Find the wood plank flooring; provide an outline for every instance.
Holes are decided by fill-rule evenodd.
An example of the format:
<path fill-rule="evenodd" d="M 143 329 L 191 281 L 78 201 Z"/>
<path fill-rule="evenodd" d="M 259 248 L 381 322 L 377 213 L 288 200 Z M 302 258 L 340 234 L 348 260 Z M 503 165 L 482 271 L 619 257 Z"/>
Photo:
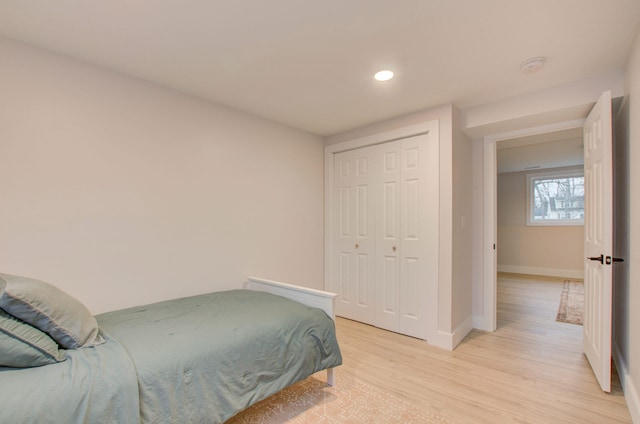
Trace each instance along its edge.
<path fill-rule="evenodd" d="M 473 330 L 453 352 L 430 346 L 423 341 L 379 329 L 342 318 L 337 318 L 337 332 L 345 363 L 338 370 L 338 385 L 341 373 L 348 373 L 368 383 L 384 389 L 422 408 L 437 412 L 456 423 L 630 423 L 631 419 L 617 376 L 614 376 L 612 393 L 607 394 L 601 391 L 582 351 L 582 326 L 555 322 L 562 288 L 562 280 L 505 274 L 498 278 L 498 329 L 494 334 Z"/>

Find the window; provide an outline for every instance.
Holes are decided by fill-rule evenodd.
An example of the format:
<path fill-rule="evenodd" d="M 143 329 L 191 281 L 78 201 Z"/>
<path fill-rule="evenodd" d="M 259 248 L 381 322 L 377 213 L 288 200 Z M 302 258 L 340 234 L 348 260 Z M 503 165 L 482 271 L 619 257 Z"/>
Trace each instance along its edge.
<path fill-rule="evenodd" d="M 527 225 L 556 226 L 584 225 L 584 174 L 579 171 L 563 172 L 553 172 L 527 175 Z"/>

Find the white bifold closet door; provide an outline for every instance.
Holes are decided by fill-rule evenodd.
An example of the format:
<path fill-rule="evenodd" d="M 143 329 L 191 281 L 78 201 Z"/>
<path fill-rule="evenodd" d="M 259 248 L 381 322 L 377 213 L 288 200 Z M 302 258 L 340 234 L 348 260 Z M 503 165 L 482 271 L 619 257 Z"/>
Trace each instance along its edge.
<path fill-rule="evenodd" d="M 425 134 L 340 153 L 334 154 L 334 190 L 333 209 L 335 226 L 334 243 L 333 281 L 339 295 L 336 307 L 337 315 L 374 325 L 381 328 L 424 339 L 427 333 L 426 323 L 428 299 L 429 267 L 437 267 L 437 212 L 439 203 L 437 196 L 438 167 L 437 148 Z"/>
<path fill-rule="evenodd" d="M 376 147 L 372 146 L 336 154 L 334 170 L 336 183 L 334 205 L 336 236 L 334 240 L 334 281 L 338 283 L 339 298 L 336 307 L 337 315 L 367 323 L 373 323 L 375 314 L 375 288 L 371 282 L 375 275 L 375 208 L 374 198 L 375 182 L 373 177 Z"/>

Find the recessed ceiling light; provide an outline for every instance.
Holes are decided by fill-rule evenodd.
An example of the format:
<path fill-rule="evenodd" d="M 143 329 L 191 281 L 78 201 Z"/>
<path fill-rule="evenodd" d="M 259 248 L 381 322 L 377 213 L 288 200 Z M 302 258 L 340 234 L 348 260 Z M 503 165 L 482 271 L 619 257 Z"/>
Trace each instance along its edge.
<path fill-rule="evenodd" d="M 536 57 L 528 59 L 521 64 L 520 68 L 523 73 L 533 73 L 541 70 L 544 66 L 546 59 L 545 57 Z"/>
<path fill-rule="evenodd" d="M 377 72 L 374 76 L 374 78 L 378 81 L 387 81 L 393 78 L 394 74 L 392 71 L 388 70 L 384 70 Z"/>

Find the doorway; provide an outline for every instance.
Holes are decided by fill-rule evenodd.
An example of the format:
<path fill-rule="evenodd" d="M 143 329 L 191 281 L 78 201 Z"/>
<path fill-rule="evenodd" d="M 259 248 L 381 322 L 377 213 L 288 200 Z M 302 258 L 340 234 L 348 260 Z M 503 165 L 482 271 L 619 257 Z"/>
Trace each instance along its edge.
<path fill-rule="evenodd" d="M 614 188 L 612 162 L 613 120 L 611 91 L 605 91 L 599 98 L 586 119 L 581 124 L 584 128 L 584 186 L 586 203 L 584 207 L 587 212 L 584 216 L 585 294 L 584 305 L 583 350 L 603 391 L 610 392 L 611 372 L 612 285 L 612 264 L 624 260 L 613 255 L 613 194 Z M 496 143 L 513 137 L 502 135 L 485 138 L 484 149 L 484 241 L 484 300 L 486 323 L 489 331 L 495 331 L 496 327 L 496 273 L 497 266 L 496 237 L 496 179 Z M 580 120 L 548 126 L 543 130 L 536 128 L 516 132 L 515 136 L 539 134 L 580 126 Z M 495 243 L 486 243 L 488 238 Z"/>
<path fill-rule="evenodd" d="M 559 301 L 563 299 L 565 311 L 571 311 L 572 321 L 581 320 L 584 300 L 583 291 L 584 199 L 584 155 L 582 127 L 555 131 L 498 141 L 496 146 L 497 168 L 497 267 L 498 289 L 497 298 L 500 299 L 509 275 L 524 284 L 528 282 L 550 286 L 545 291 L 540 289 L 540 296 L 547 296 L 545 307 L 535 310 L 538 304 L 527 299 L 511 299 L 521 304 L 529 304 L 530 313 L 552 322 L 556 319 L 559 312 Z M 497 304 L 498 317 L 497 326 L 502 322 L 500 314 L 505 309 Z M 516 290 L 510 297 L 521 292 Z"/>
<path fill-rule="evenodd" d="M 517 142 L 525 144 L 538 137 L 545 139 L 552 137 L 554 133 L 559 133 L 575 131 L 581 129 L 584 123 L 583 119 L 514 131 L 485 137 L 484 144 L 484 198 L 483 229 L 485 242 L 483 246 L 484 260 L 483 280 L 485 283 L 483 289 L 483 308 L 485 312 L 481 327 L 486 331 L 495 331 L 497 327 L 497 292 L 498 248 L 497 209 L 498 153 L 498 143 L 510 140 L 526 140 Z M 493 239 L 493 243 L 486 242 Z"/>

